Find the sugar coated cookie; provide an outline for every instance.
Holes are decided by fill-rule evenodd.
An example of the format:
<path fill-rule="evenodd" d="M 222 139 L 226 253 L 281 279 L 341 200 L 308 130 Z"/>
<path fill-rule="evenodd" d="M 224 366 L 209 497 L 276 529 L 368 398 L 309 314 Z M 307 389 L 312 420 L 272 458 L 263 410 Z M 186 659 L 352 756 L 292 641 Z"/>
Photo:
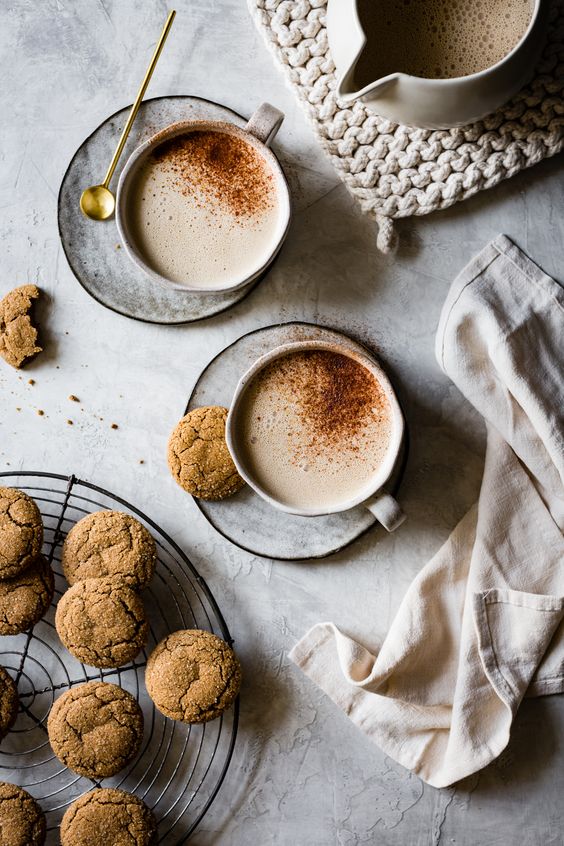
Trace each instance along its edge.
<path fill-rule="evenodd" d="M 239 691 L 241 682 L 241 668 L 235 653 L 225 641 L 208 631 L 196 630 L 180 630 L 170 635 L 159 643 L 148 659 L 145 677 L 147 690 L 159 710 L 166 716 L 172 719 L 189 723 L 202 723 L 219 717 L 234 701 Z"/>
<path fill-rule="evenodd" d="M 21 491 L 12 488 L 0 487 L 0 579 L 9 578 L 21 572 L 35 560 L 40 552 L 43 541 L 43 523 L 38 507 L 31 497 Z"/>
<path fill-rule="evenodd" d="M 107 846 L 150 846 L 155 842 L 156 832 L 156 822 L 152 813 L 142 800 L 132 794 L 116 789 L 102 788 L 90 792 L 82 796 L 71 805 L 63 816 L 60 829 L 61 846 L 93 846 L 98 843 Z M 102 842 L 99 838 L 102 831 L 104 836 Z"/>
<path fill-rule="evenodd" d="M 107 577 L 102 579 L 89 579 L 78 582 L 64 593 L 58 604 L 55 620 L 56 628 L 61 640 L 68 650 L 80 661 L 91 666 L 102 668 L 119 667 L 133 660 L 146 643 L 148 628 L 142 600 L 135 591 L 115 578 Z"/>
<path fill-rule="evenodd" d="M 172 432 L 168 446 L 168 464 L 173 477 L 180 486 L 193 496 L 208 500 L 221 500 L 237 492 L 245 483 L 238 473 L 227 447 L 225 439 L 225 423 L 227 416 L 227 409 L 217 406 L 197 408 L 183 417 Z"/>
<path fill-rule="evenodd" d="M 46 559 L 41 555 L 21 573 L 11 578 L 0 581 L 0 635 L 13 635 L 27 630 L 41 619 L 48 609 L 52 600 L 54 592 L 54 577 L 50 566 Z"/>
<path fill-rule="evenodd" d="M 4 737 L 15 722 L 19 708 L 19 699 L 15 682 L 6 670 L 0 666 L 0 740 Z"/>
<path fill-rule="evenodd" d="M 86 516 L 71 529 L 63 545 L 62 562 L 65 576 L 70 585 L 88 578 L 100 578 L 108 576 L 115 576 L 133 588 L 142 588 L 147 585 L 153 574 L 156 558 L 156 545 L 149 531 L 138 521 L 128 514 L 116 511 L 104 510 Z"/>
<path fill-rule="evenodd" d="M 93 779 L 105 778 L 114 775 L 126 766 L 135 756 L 139 750 L 143 735 L 143 716 L 140 706 L 131 694 L 116 685 L 99 681 L 95 681 L 71 688 L 56 701 L 51 710 L 48 720 L 48 730 L 49 740 L 54 752 L 63 764 L 78 774 Z"/>
<path fill-rule="evenodd" d="M 46 823 L 44 814 L 39 805 L 31 795 L 21 787 L 5 782 L 0 782 L 0 845 L 5 846 L 43 846 L 46 838 Z"/>

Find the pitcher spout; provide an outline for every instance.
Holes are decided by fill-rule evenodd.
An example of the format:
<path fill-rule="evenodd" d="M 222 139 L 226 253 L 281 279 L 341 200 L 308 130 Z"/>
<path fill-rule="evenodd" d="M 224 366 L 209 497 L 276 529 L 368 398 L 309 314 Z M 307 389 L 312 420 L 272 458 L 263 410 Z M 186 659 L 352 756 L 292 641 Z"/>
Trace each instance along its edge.
<path fill-rule="evenodd" d="M 384 95 L 394 84 L 399 78 L 399 74 L 395 73 L 389 74 L 359 89 L 355 83 L 354 74 L 355 67 L 353 66 L 337 81 L 336 94 L 339 99 L 346 104 L 351 103 L 361 98 L 367 98 L 373 101 Z"/>

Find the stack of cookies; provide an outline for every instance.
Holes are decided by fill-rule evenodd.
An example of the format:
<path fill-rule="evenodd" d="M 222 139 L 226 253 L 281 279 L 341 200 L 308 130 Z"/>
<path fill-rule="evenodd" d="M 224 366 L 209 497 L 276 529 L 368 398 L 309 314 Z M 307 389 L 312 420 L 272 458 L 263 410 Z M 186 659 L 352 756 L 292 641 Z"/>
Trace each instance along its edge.
<path fill-rule="evenodd" d="M 140 591 L 147 586 L 154 573 L 157 555 L 155 542 L 147 528 L 129 514 L 114 511 L 98 511 L 83 518 L 69 531 L 62 549 L 62 567 L 69 586 L 57 605 L 55 627 L 64 646 L 82 663 L 99 668 L 116 668 L 133 661 L 145 646 L 149 630 Z M 72 687 L 55 701 L 47 722 L 49 740 L 56 757 L 76 774 L 97 781 L 115 775 L 135 759 L 142 744 L 144 726 L 143 713 L 136 699 L 121 687 L 100 680 Z M 218 636 L 203 630 L 181 630 L 168 635 L 150 654 L 146 668 L 146 688 L 156 707 L 169 719 L 200 724 L 220 716 L 235 700 L 241 684 L 241 667 L 231 647 Z M 43 538 L 43 526 L 39 510 L 31 498 L 21 491 L 0 487 L 0 634 L 15 634 L 31 627 L 48 609 L 54 593 L 53 575 L 47 561 L 40 554 Z M 80 846 L 94 843 L 102 830 L 106 846 L 125 842 L 124 835 L 135 830 L 135 844 L 147 846 L 155 840 L 157 826 L 154 816 L 140 798 L 121 790 L 100 788 L 81 796 L 65 813 L 60 832 L 62 846 Z M 0 841 L 21 846 L 41 846 L 45 840 L 45 816 L 36 801 L 22 788 L 0 781 Z M 17 688 L 8 673 L 0 667 L 0 737 L 10 729 L 18 710 Z"/>
<path fill-rule="evenodd" d="M 54 577 L 48 562 L 41 554 L 43 539 L 43 522 L 37 505 L 25 492 L 0 486 L 0 636 L 14 635 L 30 629 L 47 611 L 54 593 Z M 16 719 L 19 707 L 16 685 L 4 668 L 0 667 L 0 740 L 6 735 Z"/>
<path fill-rule="evenodd" d="M 16 489 L 0 487 L 0 635 L 13 635 L 28 630 L 45 614 L 52 600 L 54 591 L 54 578 L 49 564 L 41 554 L 43 539 L 43 523 L 37 504 L 25 493 Z"/>
<path fill-rule="evenodd" d="M 149 584 L 154 571 L 156 559 L 156 545 L 149 531 L 131 515 L 116 511 L 98 511 L 83 518 L 70 531 L 63 545 L 62 562 L 64 574 L 70 587 L 58 603 L 55 623 L 60 639 L 69 651 L 81 662 L 99 668 L 117 668 L 133 660 L 146 644 L 148 628 L 143 601 L 138 592 Z"/>
<path fill-rule="evenodd" d="M 25 492 L 0 486 L 0 636 L 16 635 L 29 629 L 40 620 L 50 606 L 54 591 L 54 577 L 48 562 L 41 554 L 43 539 L 43 522 L 37 505 Z M 46 836 L 46 824 L 43 812 L 31 795 L 16 785 L 0 782 L 0 842 L 20 846 L 42 846 Z M 6 735 L 14 723 L 19 709 L 19 702 L 16 684 L 4 668 L 0 666 L 0 740 Z"/>

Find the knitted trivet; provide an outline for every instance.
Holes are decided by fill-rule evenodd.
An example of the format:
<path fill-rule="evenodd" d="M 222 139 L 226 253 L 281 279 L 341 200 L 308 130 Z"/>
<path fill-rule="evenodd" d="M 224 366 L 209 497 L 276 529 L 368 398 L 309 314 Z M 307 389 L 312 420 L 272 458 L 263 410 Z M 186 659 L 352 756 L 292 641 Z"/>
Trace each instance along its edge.
<path fill-rule="evenodd" d="M 335 67 L 329 52 L 325 19 L 327 0 L 248 0 L 250 10 L 270 49 L 282 65 L 288 80 L 304 106 L 324 149 L 329 155 L 340 176 L 365 211 L 374 215 L 379 224 L 378 247 L 388 253 L 396 243 L 393 219 L 426 214 L 467 198 L 562 150 L 564 143 L 564 0 L 553 0 L 548 40 L 533 81 L 503 107 L 485 119 L 465 127 L 448 130 L 422 130 L 394 123 L 367 110 L 360 100 L 348 107 L 337 101 Z"/>

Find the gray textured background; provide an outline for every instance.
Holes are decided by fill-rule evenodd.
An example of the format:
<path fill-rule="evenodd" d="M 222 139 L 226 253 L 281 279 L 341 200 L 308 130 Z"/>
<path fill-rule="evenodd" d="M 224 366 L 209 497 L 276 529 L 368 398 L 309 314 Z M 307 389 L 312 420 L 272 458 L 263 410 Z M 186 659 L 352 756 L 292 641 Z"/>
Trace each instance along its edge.
<path fill-rule="evenodd" d="M 449 211 L 402 224 L 399 254 L 385 258 L 376 251 L 374 224 L 363 218 L 326 162 L 248 17 L 244 0 L 180 0 L 176 22 L 149 94 L 188 93 L 216 99 L 247 115 L 265 98 L 287 112 L 277 147 L 292 184 L 296 213 L 289 240 L 274 271 L 256 291 L 229 313 L 192 327 L 164 328 L 131 322 L 100 307 L 77 285 L 62 255 L 56 227 L 56 199 L 60 181 L 73 151 L 104 117 L 132 99 L 167 10 L 158 0 L 3 0 L 0 9 L 1 70 L 0 105 L 2 291 L 26 282 L 38 283 L 48 296 L 40 311 L 46 351 L 23 375 L 0 366 L 0 468 L 73 472 L 113 490 L 149 512 L 185 549 L 213 588 L 234 635 L 245 669 L 240 737 L 224 789 L 192 843 L 276 846 L 474 844 L 562 844 L 564 778 L 562 735 L 563 700 L 558 697 L 523 704 L 507 751 L 490 768 L 447 791 L 428 788 L 368 743 L 335 707 L 289 664 L 284 654 L 304 630 L 318 620 L 331 619 L 375 648 L 384 634 L 410 580 L 442 542 L 477 495 L 483 457 L 483 432 L 479 421 L 439 370 L 433 355 L 434 330 L 450 281 L 467 260 L 500 230 L 509 234 L 551 274 L 564 278 L 563 159 L 547 162 L 495 189 Z M 225 345 L 251 328 L 290 318 L 326 322 L 378 347 L 397 379 L 412 431 L 412 452 L 402 496 L 410 521 L 393 537 L 371 534 L 341 556 L 314 564 L 279 564 L 248 556 L 221 540 L 168 475 L 165 463 L 166 440 L 203 365 Z M 84 412 L 66 399 L 71 392 L 82 399 Z"/>

